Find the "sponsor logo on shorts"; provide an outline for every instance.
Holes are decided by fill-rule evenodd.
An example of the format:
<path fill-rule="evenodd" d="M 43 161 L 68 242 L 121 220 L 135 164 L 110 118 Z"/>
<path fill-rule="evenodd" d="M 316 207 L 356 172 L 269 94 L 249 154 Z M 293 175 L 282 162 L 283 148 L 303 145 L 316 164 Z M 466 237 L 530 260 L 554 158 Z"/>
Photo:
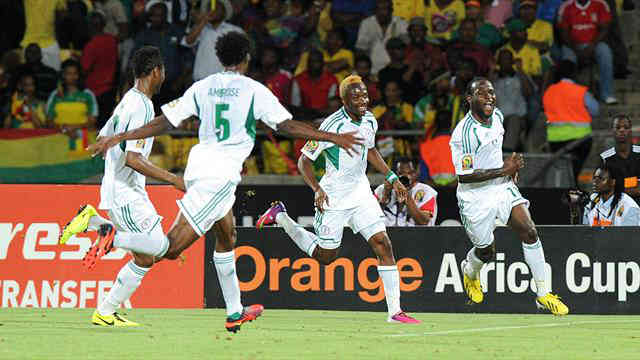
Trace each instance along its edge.
<path fill-rule="evenodd" d="M 469 170 L 473 169 L 473 159 L 471 155 L 464 155 L 462 158 L 461 162 L 462 166 L 462 170 Z"/>
<path fill-rule="evenodd" d="M 312 140 L 311 140 L 307 142 L 304 147 L 305 150 L 311 153 L 313 153 L 318 149 L 319 145 L 318 141 Z"/>
<path fill-rule="evenodd" d="M 318 229 L 318 235 L 323 236 L 330 235 L 331 233 L 331 229 L 326 225 L 320 225 Z"/>

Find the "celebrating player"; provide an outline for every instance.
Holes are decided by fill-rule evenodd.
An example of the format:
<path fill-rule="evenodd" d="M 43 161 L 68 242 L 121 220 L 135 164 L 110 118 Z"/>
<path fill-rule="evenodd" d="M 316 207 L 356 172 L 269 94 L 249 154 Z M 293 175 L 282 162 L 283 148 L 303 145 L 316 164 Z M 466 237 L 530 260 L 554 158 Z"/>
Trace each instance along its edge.
<path fill-rule="evenodd" d="M 108 150 L 105 155 L 105 173 L 102 181 L 100 209 L 108 210 L 113 223 L 99 216 L 94 207 L 90 205 L 83 206 L 77 215 L 65 228 L 59 241 L 62 245 L 74 234 L 88 230 L 97 230 L 101 239 L 112 239 L 116 229 L 139 234 L 140 240 L 119 238 L 116 247 L 132 251 L 134 257 L 119 272 L 112 288 L 93 314 L 91 323 L 103 326 L 138 326 L 137 323 L 128 320 L 116 313 L 116 309 L 135 292 L 144 277 L 154 263 L 154 256 L 162 257 L 167 250 L 169 244 L 165 237 L 159 224 L 162 218 L 158 215 L 145 190 L 145 180 L 147 176 L 167 182 L 184 191 L 184 183 L 182 178 L 152 164 L 148 159 L 153 143 L 153 136 L 136 141 L 127 141 Z M 135 73 L 135 84 L 123 97 L 109 120 L 100 132 L 100 136 L 107 136 L 111 134 L 141 127 L 152 119 L 154 115 L 151 98 L 161 87 L 165 77 L 163 60 L 159 48 L 146 46 L 136 51 L 132 59 L 132 68 Z M 85 258 L 85 265 L 92 269 L 96 258 L 104 255 L 98 246 L 93 246 Z"/>
<path fill-rule="evenodd" d="M 235 189 L 241 178 L 240 174 L 244 160 L 249 156 L 254 145 L 256 120 L 260 120 L 273 129 L 287 133 L 292 136 L 335 143 L 350 153 L 354 153 L 354 147 L 361 145 L 361 140 L 352 133 L 337 134 L 317 130 L 311 126 L 291 119 L 291 115 L 265 86 L 243 75 L 248 68 L 250 43 L 246 35 L 236 32 L 229 32 L 219 38 L 216 44 L 216 54 L 225 67 L 225 72 L 214 74 L 193 84 L 182 97 L 162 106 L 162 115 L 140 128 L 111 136 L 102 137 L 88 148 L 93 154 L 101 154 L 111 147 L 125 140 L 141 139 L 162 134 L 180 125 L 182 121 L 192 116 L 200 117 L 199 142 L 190 152 L 184 178 L 187 189 L 185 196 L 178 203 L 180 212 L 168 235 L 169 247 L 163 258 L 175 259 L 189 246 L 213 227 L 216 232 L 216 243 L 213 258 L 226 306 L 227 318 L 225 328 L 232 332 L 238 331 L 244 322 L 253 320 L 262 314 L 263 305 L 242 306 L 234 252 L 236 237 L 232 207 L 235 200 Z M 118 231 L 115 235 L 115 245 L 122 239 L 140 239 L 139 234 Z M 99 243 L 99 255 L 107 252 L 113 247 L 114 242 L 107 238 Z"/>
<path fill-rule="evenodd" d="M 546 309 L 555 315 L 566 315 L 569 311 L 567 306 L 560 301 L 559 297 L 549 292 L 549 284 L 545 284 L 545 260 L 543 248 L 528 209 L 529 201 L 523 198 L 514 182 L 520 169 L 524 167 L 524 160 L 521 154 L 515 154 L 503 161 L 502 146 L 504 131 L 502 113 L 496 107 L 496 97 L 492 83 L 484 78 L 477 78 L 470 82 L 467 90 L 466 99 L 470 109 L 466 116 L 455 128 L 450 143 L 452 158 L 459 180 L 457 195 L 463 225 L 473 245 L 462 265 L 466 293 L 472 302 L 479 303 L 483 301 L 483 293 L 479 276 L 480 271 L 484 264 L 492 260 L 495 254 L 494 233 L 496 218 L 509 226 L 517 233 L 522 243 L 525 260 L 531 270 L 537 289 L 537 297 L 535 302 L 538 308 Z"/>
<path fill-rule="evenodd" d="M 316 234 L 305 230 L 287 215 L 284 204 L 278 200 L 258 219 L 257 228 L 274 223 L 280 224 L 300 249 L 323 264 L 329 264 L 337 257 L 345 224 L 349 226 L 355 233 L 360 233 L 369 244 L 378 258 L 379 263 L 378 270 L 383 283 L 388 309 L 388 321 L 402 323 L 419 323 L 419 321 L 407 315 L 401 310 L 400 303 L 399 275 L 392 250 L 392 246 L 386 231 L 383 213 L 371 190 L 370 184 L 366 175 L 367 163 L 371 163 L 378 171 L 387 174 L 386 179 L 392 186 L 402 200 L 406 199 L 407 189 L 403 186 L 394 172 L 390 170 L 375 147 L 375 135 L 379 124 L 372 113 L 368 111 L 369 99 L 366 87 L 359 76 L 351 75 L 341 82 L 339 92 L 344 106 L 324 120 L 319 129 L 337 134 L 348 132 L 355 132 L 366 141 L 361 147 L 359 153 L 352 155 L 328 142 L 309 141 L 305 144 L 298 162 L 298 167 L 306 183 L 314 190 L 316 213 L 314 226 Z M 319 183 L 315 178 L 311 164 L 322 154 L 326 159 L 326 172 Z"/>

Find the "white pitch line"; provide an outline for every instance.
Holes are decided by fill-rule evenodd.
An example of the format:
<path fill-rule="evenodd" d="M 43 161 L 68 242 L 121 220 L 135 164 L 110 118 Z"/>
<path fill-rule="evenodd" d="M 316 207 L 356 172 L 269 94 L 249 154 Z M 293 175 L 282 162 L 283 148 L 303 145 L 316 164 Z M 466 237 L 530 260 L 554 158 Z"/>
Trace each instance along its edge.
<path fill-rule="evenodd" d="M 608 321 L 604 320 L 600 321 L 596 320 L 592 321 L 581 321 L 561 323 L 557 323 L 535 324 L 531 325 L 509 326 L 491 327 L 479 328 L 463 329 L 417 333 L 390 334 L 385 336 L 392 337 L 410 337 L 434 335 L 443 335 L 465 333 L 469 333 L 489 331 L 495 331 L 519 329 L 536 328 L 558 327 L 565 326 L 569 326 L 589 324 L 597 324 L 620 323 L 640 322 L 640 319 L 636 320 L 614 320 Z"/>

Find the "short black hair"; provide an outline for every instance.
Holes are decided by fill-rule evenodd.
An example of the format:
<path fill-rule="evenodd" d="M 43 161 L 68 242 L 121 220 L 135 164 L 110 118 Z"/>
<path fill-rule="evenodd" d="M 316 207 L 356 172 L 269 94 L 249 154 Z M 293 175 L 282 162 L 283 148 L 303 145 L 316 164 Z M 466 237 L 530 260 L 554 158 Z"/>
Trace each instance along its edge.
<path fill-rule="evenodd" d="M 556 80 L 559 81 L 563 78 L 567 78 L 572 79 L 574 78 L 577 71 L 577 65 L 573 61 L 567 60 L 562 60 L 556 68 Z"/>
<path fill-rule="evenodd" d="M 217 56 L 223 66 L 227 67 L 241 64 L 247 57 L 250 52 L 250 41 L 248 37 L 242 33 L 237 31 L 232 31 L 225 34 L 218 39 L 215 46 Z"/>
<path fill-rule="evenodd" d="M 137 78 L 141 78 L 149 75 L 155 68 L 164 66 L 164 63 L 160 49 L 154 46 L 143 46 L 135 52 L 132 58 L 131 63 L 131 67 L 133 71 L 133 75 Z"/>
<path fill-rule="evenodd" d="M 467 85 L 465 96 L 471 95 L 472 97 L 473 93 L 472 92 L 475 84 L 479 82 L 484 81 L 490 82 L 490 80 L 488 78 L 484 77 L 474 77 Z"/>
<path fill-rule="evenodd" d="M 356 57 L 355 60 L 354 64 L 356 64 L 360 62 L 366 62 L 370 68 L 372 65 L 372 63 L 369 57 L 365 55 L 360 55 Z"/>
<path fill-rule="evenodd" d="M 630 123 L 632 123 L 631 119 L 629 115 L 625 113 L 617 113 L 612 116 L 611 117 L 611 126 L 613 127 L 615 121 L 619 119 L 625 119 Z"/>

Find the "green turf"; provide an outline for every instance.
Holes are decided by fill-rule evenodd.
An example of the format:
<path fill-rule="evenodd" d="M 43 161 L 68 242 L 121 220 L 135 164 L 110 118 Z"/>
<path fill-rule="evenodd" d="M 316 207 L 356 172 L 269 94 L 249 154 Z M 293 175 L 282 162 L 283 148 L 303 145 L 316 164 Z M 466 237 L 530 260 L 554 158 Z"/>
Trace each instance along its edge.
<path fill-rule="evenodd" d="M 229 334 L 223 329 L 224 311 L 218 309 L 206 310 L 158 310 L 138 309 L 126 311 L 129 318 L 145 325 L 139 328 L 107 328 L 89 325 L 91 309 L 0 309 L 0 359 L 228 359 L 390 359 L 638 359 L 640 339 L 640 316 L 590 316 L 572 315 L 562 318 L 545 315 L 447 314 L 415 314 L 423 323 L 419 325 L 387 324 L 384 313 L 358 312 L 268 310 L 259 320 L 244 325 L 238 334 Z"/>

